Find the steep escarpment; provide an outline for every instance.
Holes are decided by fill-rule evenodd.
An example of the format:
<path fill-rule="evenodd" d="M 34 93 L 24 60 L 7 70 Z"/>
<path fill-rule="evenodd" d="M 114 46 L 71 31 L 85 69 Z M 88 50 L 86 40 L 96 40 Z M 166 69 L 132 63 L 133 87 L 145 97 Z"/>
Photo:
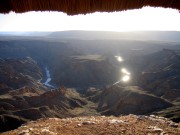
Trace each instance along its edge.
<path fill-rule="evenodd" d="M 120 66 L 116 59 L 115 59 L 113 55 L 75 55 L 77 56 L 72 56 L 68 58 L 64 59 L 60 61 L 60 60 L 56 62 L 56 66 L 52 67 L 52 75 L 53 77 L 52 82 L 58 85 L 62 84 L 69 87 L 74 87 L 81 88 L 86 87 L 86 88 L 94 86 L 98 87 L 99 86 L 103 86 L 114 83 L 115 81 L 119 79 L 119 70 Z"/>
<path fill-rule="evenodd" d="M 99 54 L 92 54 L 94 55 L 88 53 L 88 48 L 85 52 L 79 45 L 72 46 L 72 41 L 52 41 L 52 39 L 41 39 L 35 40 L 31 39 L 25 39 L 21 40 L 0 41 L 0 58 L 19 58 L 30 57 L 36 61 L 38 65 L 41 69 L 43 74 L 44 74 L 43 81 L 45 81 L 45 70 L 47 67 L 51 76 L 51 80 L 50 84 L 54 85 L 59 86 L 63 85 L 67 87 L 79 87 L 77 88 L 96 86 L 102 86 L 113 83 L 119 79 L 119 66 L 115 60 L 114 55 L 105 54 L 106 55 Z M 99 48 L 103 54 L 109 50 L 102 50 L 103 47 Z M 114 59 L 114 63 L 109 59 Z"/>
<path fill-rule="evenodd" d="M 172 107 L 165 109 L 161 110 L 156 114 L 166 117 L 170 118 L 175 121 L 179 121 L 180 116 L 179 114 L 180 108 L 179 104 L 180 90 L 180 86 L 179 84 L 180 80 L 179 75 L 180 77 L 180 52 L 178 49 L 174 50 L 170 49 L 164 49 L 162 50 L 152 54 L 141 56 L 136 56 L 129 59 L 127 63 L 131 68 L 131 70 L 133 74 L 133 84 L 138 86 L 142 88 L 145 91 L 156 96 L 166 100 L 172 103 L 173 105 Z"/>
<path fill-rule="evenodd" d="M 143 73 L 139 76 L 138 85 L 147 91 L 148 91 L 160 97 L 162 97 L 170 101 L 179 102 L 180 90 L 180 84 L 179 86 L 180 78 L 180 51 L 170 50 L 165 49 L 160 52 L 150 55 L 144 58 L 144 64 L 142 72 Z"/>

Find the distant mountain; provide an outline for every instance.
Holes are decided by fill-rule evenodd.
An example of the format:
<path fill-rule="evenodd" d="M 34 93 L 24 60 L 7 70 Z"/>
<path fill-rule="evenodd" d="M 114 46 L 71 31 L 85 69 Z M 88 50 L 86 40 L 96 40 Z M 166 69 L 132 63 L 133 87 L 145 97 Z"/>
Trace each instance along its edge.
<path fill-rule="evenodd" d="M 52 32 L 0 32 L 0 36 L 46 36 L 50 34 Z"/>
<path fill-rule="evenodd" d="M 176 42 L 180 42 L 180 32 L 178 31 L 139 31 L 125 32 L 121 32 L 103 31 L 88 31 L 75 30 L 71 31 L 66 31 L 48 32 L 0 32 L 0 36 L 16 36 L 35 37 L 41 37 L 52 38 L 57 40 L 66 39 L 85 40 L 118 40 L 122 39 L 129 40 L 137 40 L 148 41 L 146 40 L 155 41 Z"/>
<path fill-rule="evenodd" d="M 145 41 L 149 40 L 156 41 L 161 41 L 176 42 L 180 42 L 180 32 L 176 31 L 147 31 L 123 32 L 117 32 L 99 31 L 63 31 L 61 32 L 54 32 L 48 35 L 48 37 L 51 37 L 63 39 L 72 39 L 89 40 L 95 40 L 102 39 L 106 40 L 111 39 L 119 39 L 136 40 L 141 40 Z"/>

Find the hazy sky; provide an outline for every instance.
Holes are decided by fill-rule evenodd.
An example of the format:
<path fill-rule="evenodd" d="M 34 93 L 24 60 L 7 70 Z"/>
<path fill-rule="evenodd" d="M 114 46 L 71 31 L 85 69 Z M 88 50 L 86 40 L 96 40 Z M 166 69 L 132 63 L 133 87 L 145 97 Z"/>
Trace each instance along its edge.
<path fill-rule="evenodd" d="M 20 14 L 11 13 L 7 14 L 0 14 L 0 32 L 5 31 L 51 31 L 74 30 L 92 30 L 115 31 L 127 31 L 158 30 L 167 31 L 165 30 L 172 31 L 180 31 L 180 14 L 177 10 L 158 8 L 147 7 L 137 10 L 130 10 L 121 12 L 105 13 L 96 13 L 84 15 L 68 16 L 66 14 L 59 12 L 31 12 Z"/>

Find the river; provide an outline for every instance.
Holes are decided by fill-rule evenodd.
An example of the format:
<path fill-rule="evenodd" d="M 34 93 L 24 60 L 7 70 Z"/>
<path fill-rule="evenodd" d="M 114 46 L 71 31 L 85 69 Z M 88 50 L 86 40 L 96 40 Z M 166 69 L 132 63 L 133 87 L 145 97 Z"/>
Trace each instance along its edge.
<path fill-rule="evenodd" d="M 51 79 L 52 81 L 50 74 L 50 72 L 46 66 L 45 70 L 47 79 L 46 80 L 43 84 L 48 87 L 54 88 L 54 86 L 50 84 Z"/>

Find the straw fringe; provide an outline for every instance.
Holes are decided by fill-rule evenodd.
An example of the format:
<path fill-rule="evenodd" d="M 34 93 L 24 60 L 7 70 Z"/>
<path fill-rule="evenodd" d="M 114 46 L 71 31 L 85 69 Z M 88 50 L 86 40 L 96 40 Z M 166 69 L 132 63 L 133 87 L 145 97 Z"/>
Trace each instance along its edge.
<path fill-rule="evenodd" d="M 180 0 L 1 0 L 0 5 L 0 13 L 8 13 L 11 11 L 13 11 L 17 13 L 21 13 L 29 11 L 59 11 L 67 13 L 69 15 L 83 14 L 95 12 L 97 11 L 102 12 L 109 12 L 126 10 L 131 9 L 136 9 L 144 7 L 142 6 L 162 7 L 168 8 L 172 8 L 180 10 Z"/>

